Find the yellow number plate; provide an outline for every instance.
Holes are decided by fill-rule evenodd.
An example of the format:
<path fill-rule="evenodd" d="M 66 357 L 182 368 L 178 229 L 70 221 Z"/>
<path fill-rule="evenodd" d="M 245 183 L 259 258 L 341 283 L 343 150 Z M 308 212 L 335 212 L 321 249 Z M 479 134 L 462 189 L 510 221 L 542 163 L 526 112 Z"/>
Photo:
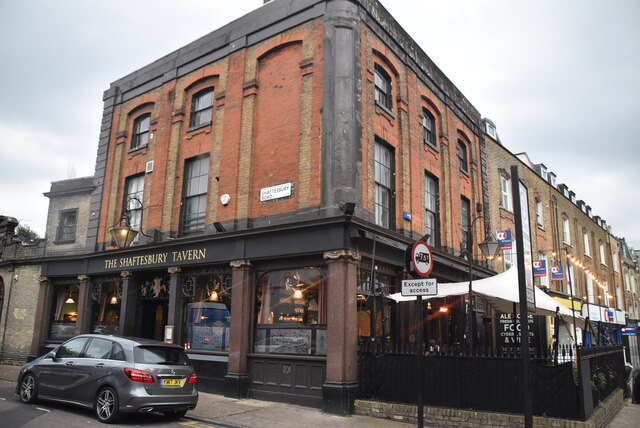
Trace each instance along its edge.
<path fill-rule="evenodd" d="M 182 380 L 180 379 L 162 379 L 162 380 L 161 384 L 164 386 L 181 386 L 182 384 Z"/>

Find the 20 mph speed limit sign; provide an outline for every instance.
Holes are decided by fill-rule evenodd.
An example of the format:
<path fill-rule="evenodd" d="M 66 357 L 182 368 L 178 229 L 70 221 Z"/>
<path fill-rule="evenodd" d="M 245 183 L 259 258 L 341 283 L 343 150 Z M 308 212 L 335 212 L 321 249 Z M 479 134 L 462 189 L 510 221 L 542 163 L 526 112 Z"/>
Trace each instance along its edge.
<path fill-rule="evenodd" d="M 411 249 L 410 262 L 411 262 L 410 271 L 414 272 L 421 277 L 427 277 L 431 272 L 433 268 L 433 258 L 431 248 L 423 241 L 416 241 Z"/>

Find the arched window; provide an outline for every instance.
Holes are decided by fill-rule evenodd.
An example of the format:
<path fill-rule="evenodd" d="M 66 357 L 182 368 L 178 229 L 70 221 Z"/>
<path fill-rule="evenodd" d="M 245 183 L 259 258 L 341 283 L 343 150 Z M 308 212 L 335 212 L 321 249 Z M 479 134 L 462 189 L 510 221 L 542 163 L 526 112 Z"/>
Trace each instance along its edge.
<path fill-rule="evenodd" d="M 543 211 L 543 207 L 542 202 L 540 198 L 535 198 L 536 210 L 536 218 L 538 226 L 543 227 L 544 225 Z"/>
<path fill-rule="evenodd" d="M 562 218 L 563 226 L 563 242 L 566 244 L 571 245 L 570 226 L 569 218 L 565 215 L 563 214 Z"/>
<path fill-rule="evenodd" d="M 459 162 L 459 170 L 467 174 L 469 174 L 467 145 L 460 139 L 458 139 L 457 144 L 457 154 Z"/>
<path fill-rule="evenodd" d="M 131 149 L 134 149 L 142 147 L 147 146 L 149 137 L 150 113 L 147 113 L 135 119 L 133 127 L 133 133 L 131 141 Z"/>
<path fill-rule="evenodd" d="M 214 92 L 214 88 L 210 87 L 202 90 L 197 93 L 192 97 L 192 101 L 189 127 L 196 127 L 208 124 L 212 122 Z"/>
<path fill-rule="evenodd" d="M 390 110 L 392 109 L 392 91 L 391 78 L 387 72 L 380 66 L 376 63 L 374 72 L 375 88 L 375 101 L 382 106 Z"/>
<path fill-rule="evenodd" d="M 502 208 L 510 212 L 513 212 L 512 184 L 510 178 L 504 175 L 500 175 L 501 191 L 501 208 Z"/>
<path fill-rule="evenodd" d="M 590 257 L 591 256 L 590 247 L 589 234 L 587 230 L 583 228 L 584 251 L 584 253 L 585 255 Z"/>
<path fill-rule="evenodd" d="M 423 108 L 422 124 L 423 130 L 423 139 L 424 143 L 437 148 L 436 142 L 435 119 L 433 115 L 428 109 Z"/>

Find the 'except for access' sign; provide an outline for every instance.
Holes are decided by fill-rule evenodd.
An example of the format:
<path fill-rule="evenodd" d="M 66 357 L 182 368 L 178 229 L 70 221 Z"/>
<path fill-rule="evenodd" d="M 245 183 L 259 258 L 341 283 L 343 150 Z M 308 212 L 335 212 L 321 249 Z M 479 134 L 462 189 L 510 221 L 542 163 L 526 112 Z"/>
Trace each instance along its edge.
<path fill-rule="evenodd" d="M 432 296 L 437 295 L 437 280 L 434 278 L 425 278 L 419 279 L 402 280 L 401 289 L 401 296 Z"/>

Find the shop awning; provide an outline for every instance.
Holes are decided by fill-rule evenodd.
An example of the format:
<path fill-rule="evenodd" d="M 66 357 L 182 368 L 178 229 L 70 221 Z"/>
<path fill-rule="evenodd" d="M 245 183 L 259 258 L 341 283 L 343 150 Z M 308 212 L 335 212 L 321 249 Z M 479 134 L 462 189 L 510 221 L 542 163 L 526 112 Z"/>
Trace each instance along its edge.
<path fill-rule="evenodd" d="M 502 312 L 513 313 L 513 303 L 519 303 L 518 273 L 516 268 L 512 268 L 504 272 L 488 278 L 473 281 L 472 288 L 474 293 L 485 297 Z M 538 287 L 534 287 L 535 291 L 536 305 L 535 311 L 530 311 L 532 315 L 555 316 L 557 307 L 564 321 L 573 323 L 573 314 L 571 310 L 548 295 Z M 424 296 L 423 299 L 440 298 L 468 294 L 469 281 L 455 283 L 438 283 L 438 294 L 434 296 Z M 388 296 L 397 302 L 417 300 L 415 297 L 403 297 L 400 292 Z M 584 319 L 579 312 L 575 312 L 576 322 L 579 327 L 584 327 Z"/>

